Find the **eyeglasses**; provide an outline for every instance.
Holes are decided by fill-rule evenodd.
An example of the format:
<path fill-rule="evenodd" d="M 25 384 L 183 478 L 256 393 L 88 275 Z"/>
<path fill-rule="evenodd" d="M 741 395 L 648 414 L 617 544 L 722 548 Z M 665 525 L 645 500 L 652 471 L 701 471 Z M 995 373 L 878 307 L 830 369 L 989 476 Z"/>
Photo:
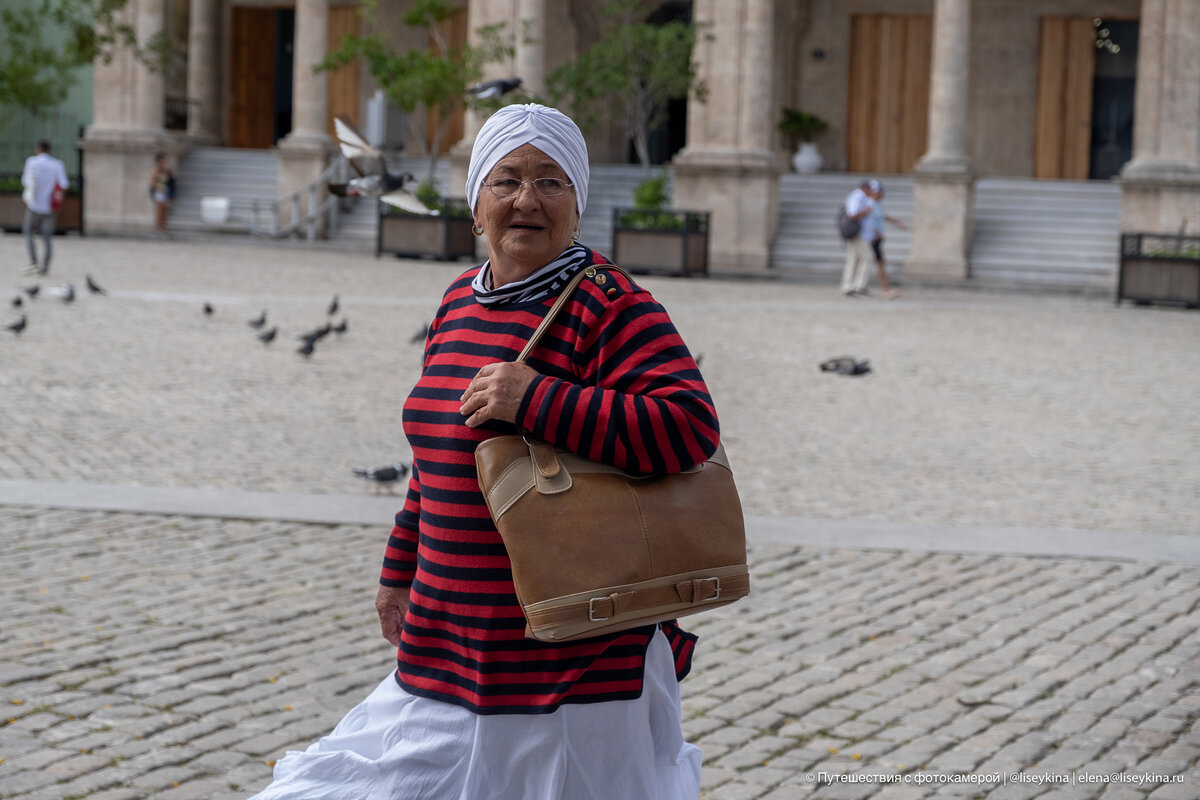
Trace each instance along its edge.
<path fill-rule="evenodd" d="M 568 190 L 574 188 L 574 184 L 554 178 L 545 178 L 521 180 L 508 178 L 483 183 L 494 195 L 504 198 L 513 196 L 520 192 L 525 183 L 532 184 L 535 192 L 542 197 L 548 198 L 560 196 Z"/>

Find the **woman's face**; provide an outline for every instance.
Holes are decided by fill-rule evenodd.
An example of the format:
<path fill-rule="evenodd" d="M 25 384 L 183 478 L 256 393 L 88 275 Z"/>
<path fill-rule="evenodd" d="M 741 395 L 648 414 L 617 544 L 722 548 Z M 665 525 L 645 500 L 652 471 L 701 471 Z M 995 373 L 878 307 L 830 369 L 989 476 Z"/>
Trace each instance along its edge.
<path fill-rule="evenodd" d="M 543 197 L 535 191 L 531 183 L 525 183 L 516 194 L 508 197 L 498 197 L 486 186 L 481 188 L 474 214 L 475 222 L 486 233 L 494 287 L 521 280 L 548 263 L 570 245 L 573 233 L 578 229 L 579 218 L 574 191 L 570 189 L 557 197 Z M 532 145 L 526 144 L 513 151 L 500 160 L 485 179 L 487 183 L 503 178 L 531 181 L 540 178 L 555 178 L 569 183 L 567 175 L 557 162 Z"/>

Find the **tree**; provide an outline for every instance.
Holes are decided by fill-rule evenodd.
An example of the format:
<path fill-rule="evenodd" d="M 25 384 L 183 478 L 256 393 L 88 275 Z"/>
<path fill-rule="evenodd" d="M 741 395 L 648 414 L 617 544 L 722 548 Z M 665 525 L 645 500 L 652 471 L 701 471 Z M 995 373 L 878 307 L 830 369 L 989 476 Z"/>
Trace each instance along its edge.
<path fill-rule="evenodd" d="M 151 69 L 162 69 L 169 43 L 164 33 L 139 45 L 133 28 L 118 18 L 129 0 L 33 0 L 25 5 L 0 8 L 0 25 L 4 32 L 0 47 L 0 106 L 25 110 L 36 116 L 44 116 L 65 99 L 75 81 L 78 69 L 94 62 L 109 63 L 116 53 L 124 49 L 130 51 Z"/>
<path fill-rule="evenodd" d="M 651 131 L 665 119 L 668 101 L 691 94 L 698 102 L 705 102 L 708 87 L 697 78 L 697 68 L 692 56 L 697 30 L 694 25 L 678 20 L 656 25 L 645 20 L 643 3 L 638 0 L 615 0 L 604 8 L 605 23 L 602 37 L 579 57 L 555 70 L 547 79 L 549 92 L 554 102 L 568 101 L 580 127 L 593 127 L 606 102 L 615 101 L 622 111 L 627 137 L 632 140 L 640 163 L 649 176 L 650 170 L 649 138 Z"/>
<path fill-rule="evenodd" d="M 372 77 L 378 82 L 388 99 L 408 114 L 411 141 L 426 142 L 415 113 L 419 108 L 436 117 L 437 123 L 432 141 L 427 144 L 429 160 L 428 182 L 432 183 L 437 157 L 453 113 L 465 102 L 466 89 L 481 79 L 483 64 L 513 56 L 515 46 L 502 36 L 503 25 L 486 26 L 477 30 L 482 44 L 454 46 L 445 39 L 442 24 L 459 12 L 459 7 L 442 0 L 415 0 L 401 18 L 404 25 L 424 30 L 431 44 L 428 48 L 395 49 L 378 30 L 378 24 L 368 24 L 375 32 L 364 35 L 348 35 L 315 69 L 332 70 L 361 59 Z M 378 0 L 365 0 L 361 13 L 367 21 L 374 22 L 378 14 Z"/>

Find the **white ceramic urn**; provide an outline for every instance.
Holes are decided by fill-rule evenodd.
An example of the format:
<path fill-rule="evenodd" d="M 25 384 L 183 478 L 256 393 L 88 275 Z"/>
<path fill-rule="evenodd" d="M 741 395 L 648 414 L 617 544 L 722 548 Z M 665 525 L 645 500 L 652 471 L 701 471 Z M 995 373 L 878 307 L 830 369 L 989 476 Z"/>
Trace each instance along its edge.
<path fill-rule="evenodd" d="M 815 144 L 810 142 L 805 142 L 800 144 L 800 149 L 793 155 L 792 162 L 795 171 L 802 174 L 813 173 L 819 171 L 823 161 L 821 156 Z"/>

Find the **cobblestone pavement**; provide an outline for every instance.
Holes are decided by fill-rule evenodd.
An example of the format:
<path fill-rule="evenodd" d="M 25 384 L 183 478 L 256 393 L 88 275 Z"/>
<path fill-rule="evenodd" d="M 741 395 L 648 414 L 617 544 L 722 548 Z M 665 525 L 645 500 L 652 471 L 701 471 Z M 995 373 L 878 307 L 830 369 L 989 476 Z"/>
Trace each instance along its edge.
<path fill-rule="evenodd" d="M 274 760 L 321 735 L 388 673 L 393 653 L 377 634 L 371 600 L 387 519 L 374 526 L 192 516 L 5 506 L 3 493 L 22 481 L 44 482 L 67 494 L 78 483 L 181 487 L 366 496 L 347 468 L 407 457 L 396 410 L 416 375 L 419 346 L 408 342 L 460 266 L 224 243 L 65 239 L 56 243 L 56 277 L 81 287 L 89 271 L 111 294 L 66 304 L 44 295 L 24 305 L 30 327 L 18 338 L 0 330 L 0 704 L 0 799 L 244 798 L 267 783 Z M 1155 558 L 1101 558 L 1087 548 L 1057 557 L 919 551 L 916 547 L 801 546 L 780 535 L 752 539 L 753 596 L 737 605 L 689 620 L 702 639 L 692 675 L 683 683 L 686 734 L 705 750 L 704 797 L 718 799 L 989 797 L 1195 800 L 1200 790 L 1200 566 Z M 749 515 L 938 528 L 972 540 L 1035 528 L 1189 537 L 1200 533 L 1200 424 L 1200 314 L 1120 307 L 1098 300 L 918 290 L 895 302 L 842 300 L 827 287 L 767 283 L 646 279 L 705 362 Z M 306 361 L 293 352 L 297 333 L 320 324 L 336 291 L 350 326 Z M 820 374 L 816 362 L 843 352 L 871 359 L 876 372 L 861 380 Z M 20 241 L 0 237 L 0 258 L 12 289 L 34 283 L 18 274 Z M 257 343 L 244 321 L 266 308 L 281 337 L 269 347 Z"/>

